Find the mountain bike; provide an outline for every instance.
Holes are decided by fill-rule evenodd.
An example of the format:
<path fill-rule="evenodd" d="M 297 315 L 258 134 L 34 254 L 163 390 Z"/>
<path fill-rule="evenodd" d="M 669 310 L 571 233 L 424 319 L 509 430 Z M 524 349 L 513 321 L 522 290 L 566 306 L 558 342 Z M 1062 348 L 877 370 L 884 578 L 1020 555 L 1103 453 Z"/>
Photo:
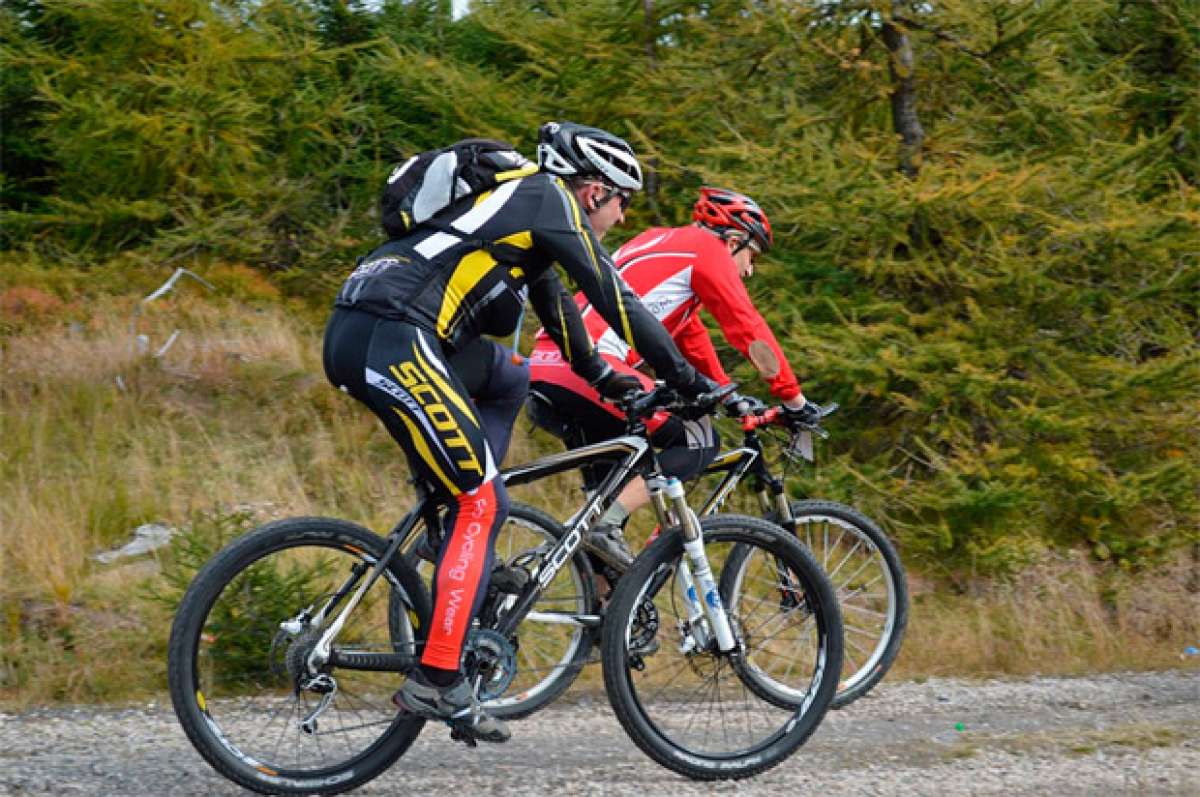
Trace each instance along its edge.
<path fill-rule="evenodd" d="M 845 637 L 844 672 L 832 708 L 842 708 L 864 695 L 883 679 L 900 652 L 908 615 L 908 596 L 905 572 L 896 549 L 878 525 L 857 510 L 840 503 L 823 500 L 789 498 L 785 489 L 786 465 L 783 479 L 771 473 L 760 432 L 779 430 L 786 436 L 782 448 L 784 462 L 812 461 L 812 436 L 828 437 L 828 433 L 819 424 L 788 430 L 781 409 L 775 406 L 760 413 L 742 415 L 739 420 L 743 435 L 742 445 L 718 456 L 704 473 L 722 476 L 699 512 L 703 516 L 719 512 L 729 496 L 747 475 L 763 515 L 800 539 L 819 562 L 835 586 L 843 618 Z M 837 411 L 837 403 L 824 406 L 821 419 Z"/>
<path fill-rule="evenodd" d="M 845 636 L 845 662 L 852 669 L 843 676 L 831 708 L 842 708 L 865 694 L 882 679 L 898 655 L 907 621 L 907 582 L 901 561 L 889 539 L 873 521 L 847 505 L 825 500 L 792 500 L 787 497 L 784 480 L 771 473 L 761 434 L 782 430 L 787 437 L 782 449 L 787 461 L 812 460 L 812 436 L 828 437 L 819 423 L 789 431 L 782 423 L 782 410 L 777 407 L 738 418 L 743 431 L 742 445 L 717 456 L 704 473 L 722 477 L 698 511 L 702 517 L 717 514 L 738 485 L 748 482 L 766 519 L 779 525 L 806 545 L 834 583 L 842 613 Z M 563 693 L 578 676 L 594 640 L 584 624 L 568 636 L 560 630 L 549 631 L 563 621 L 558 614 L 533 612 L 526 618 L 523 633 L 543 639 L 538 660 L 528 662 L 522 687 L 494 698 L 487 707 L 498 715 L 515 719 L 532 714 Z M 499 546 L 513 552 L 534 549 L 564 535 L 564 528 L 542 511 L 520 506 L 521 528 L 504 528 Z M 533 423 L 563 440 L 570 449 L 585 446 L 582 433 L 570 419 L 561 417 L 545 398 L 533 391 L 527 406 Z M 570 604 L 586 618 L 595 615 L 600 605 L 588 570 L 580 564 L 577 572 L 560 584 L 557 599 Z M 791 692 L 763 674 L 749 683 L 777 701 L 799 705 L 807 695 Z M 594 465 L 583 468 L 585 485 L 595 485 L 600 477 Z M 733 595 L 736 568 L 728 569 L 729 594 Z M 824 408 L 822 418 L 837 410 L 836 403 Z M 618 574 L 607 572 L 609 580 L 618 580 Z"/>
<path fill-rule="evenodd" d="M 606 687 L 615 713 L 634 742 L 659 763 L 694 779 L 729 779 L 750 776 L 781 763 L 814 732 L 835 693 L 842 660 L 842 621 L 831 584 L 800 543 L 759 518 L 717 514 L 698 522 L 678 481 L 663 477 L 640 421 L 659 409 L 709 411 L 722 398 L 718 391 L 685 403 L 666 390 L 629 397 L 622 405 L 631 421 L 630 435 L 512 468 L 502 477 L 513 486 L 603 461 L 613 468 L 560 537 L 502 560 L 464 647 L 463 669 L 482 702 L 507 694 L 521 670 L 520 657 L 536 644 L 533 626 L 561 627 L 567 637 L 600 627 L 602 619 L 556 603 L 556 585 L 591 571 L 579 543 L 592 522 L 606 511 L 631 473 L 645 477 L 665 531 L 618 587 L 603 617 L 603 653 Z M 176 714 L 194 747 L 221 775 L 259 793 L 339 793 L 373 779 L 406 753 L 425 721 L 397 712 L 389 697 L 419 660 L 431 611 L 427 589 L 401 549 L 419 533 L 439 533 L 443 499 L 418 480 L 416 505 L 384 538 L 348 522 L 326 518 L 293 518 L 268 524 L 237 539 L 202 567 L 184 595 L 171 629 L 167 678 Z M 780 705 L 771 692 L 750 687 L 761 674 L 807 697 L 800 705 Z M 736 580 L 725 573 L 730 561 L 738 562 Z M 473 741 L 452 725 L 451 738 Z"/>

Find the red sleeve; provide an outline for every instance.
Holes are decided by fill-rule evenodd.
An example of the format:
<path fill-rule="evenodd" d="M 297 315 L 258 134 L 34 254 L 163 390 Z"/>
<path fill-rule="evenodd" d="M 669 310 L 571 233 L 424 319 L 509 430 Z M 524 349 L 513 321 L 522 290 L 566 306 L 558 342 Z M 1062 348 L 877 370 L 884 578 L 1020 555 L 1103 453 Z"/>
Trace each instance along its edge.
<path fill-rule="evenodd" d="M 725 249 L 716 250 L 706 247 L 698 261 L 692 276 L 693 289 L 703 305 L 716 319 L 727 341 L 744 356 L 748 356 L 748 348 L 753 341 L 762 340 L 772 349 L 779 361 L 780 371 L 770 382 L 772 394 L 782 400 L 788 400 L 800 395 L 800 386 L 774 335 L 754 305 L 737 270 L 736 264 Z"/>
<path fill-rule="evenodd" d="M 693 314 L 676 332 L 673 337 L 682 354 L 691 363 L 703 374 L 713 379 L 720 385 L 727 384 L 730 380 L 723 368 L 717 355 L 708 332 L 698 314 Z"/>

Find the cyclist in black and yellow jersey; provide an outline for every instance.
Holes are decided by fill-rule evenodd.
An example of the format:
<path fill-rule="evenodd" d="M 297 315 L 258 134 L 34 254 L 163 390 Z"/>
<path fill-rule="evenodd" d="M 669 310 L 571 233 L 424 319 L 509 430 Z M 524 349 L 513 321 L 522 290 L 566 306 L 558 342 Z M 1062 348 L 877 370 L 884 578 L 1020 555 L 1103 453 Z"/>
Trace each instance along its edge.
<path fill-rule="evenodd" d="M 323 364 L 330 380 L 373 410 L 406 453 L 413 468 L 450 498 L 446 529 L 433 580 L 434 609 L 420 665 L 394 698 L 402 710 L 430 718 L 447 719 L 482 741 L 505 741 L 509 735 L 502 722 L 483 714 L 459 671 L 463 643 L 491 573 L 493 539 L 509 507 L 485 423 L 449 360 L 482 335 L 512 335 L 527 297 L 547 331 L 575 372 L 605 395 L 617 396 L 641 384 L 615 372 L 594 349 L 571 294 L 563 287 L 554 265 L 561 267 L 616 333 L 637 350 L 661 378 L 686 395 L 695 395 L 716 386 L 686 361 L 662 326 L 622 281 L 598 238 L 622 218 L 633 193 L 642 187 L 641 168 L 627 142 L 605 131 L 565 122 L 547 124 L 539 131 L 538 166 L 528 165 L 529 175 L 500 182 L 494 189 L 452 205 L 436 217 L 437 225 L 421 225 L 368 253 L 342 287 L 326 331 Z"/>

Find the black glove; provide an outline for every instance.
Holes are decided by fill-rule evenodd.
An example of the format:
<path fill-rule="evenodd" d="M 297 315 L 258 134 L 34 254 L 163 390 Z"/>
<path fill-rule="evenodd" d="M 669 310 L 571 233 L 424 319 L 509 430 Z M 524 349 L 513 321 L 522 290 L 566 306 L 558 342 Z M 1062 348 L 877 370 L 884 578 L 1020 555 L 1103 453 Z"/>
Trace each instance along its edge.
<path fill-rule="evenodd" d="M 766 404 L 754 396 L 744 396 L 734 391 L 724 399 L 722 403 L 729 417 L 738 418 L 748 415 L 762 413 L 766 408 Z"/>
<path fill-rule="evenodd" d="M 611 368 L 591 385 L 605 399 L 614 400 L 622 397 L 631 391 L 642 390 L 643 386 L 641 381 L 635 376 L 617 371 Z"/>
<path fill-rule="evenodd" d="M 798 409 L 792 409 L 785 406 L 783 412 L 785 422 L 792 429 L 816 426 L 822 417 L 822 408 L 812 401 L 805 399 L 803 406 Z"/>
<path fill-rule="evenodd" d="M 713 380 L 697 371 L 694 371 L 694 378 L 689 382 L 675 383 L 668 385 L 685 398 L 695 398 L 703 394 L 711 392 L 718 389 L 719 385 Z"/>

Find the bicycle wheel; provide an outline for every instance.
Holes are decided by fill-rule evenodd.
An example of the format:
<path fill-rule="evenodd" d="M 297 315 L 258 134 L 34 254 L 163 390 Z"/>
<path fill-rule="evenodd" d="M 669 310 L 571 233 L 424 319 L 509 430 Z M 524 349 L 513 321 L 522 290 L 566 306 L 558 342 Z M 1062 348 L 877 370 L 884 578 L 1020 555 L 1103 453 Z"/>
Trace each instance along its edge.
<path fill-rule="evenodd" d="M 704 544 L 713 573 L 721 573 L 735 555 L 742 573 L 737 611 L 728 611 L 737 646 L 729 653 L 720 653 L 714 644 L 697 644 L 680 591 L 679 565 L 684 555 L 680 531 L 664 534 L 639 556 L 632 569 L 621 578 L 606 614 L 603 643 L 604 676 L 609 699 L 622 726 L 638 746 L 658 763 L 690 778 L 706 780 L 747 778 L 781 763 L 809 738 L 824 716 L 835 693 L 842 660 L 841 618 L 832 588 L 818 566 L 796 540 L 762 519 L 733 515 L 719 515 L 703 518 Z M 805 691 L 807 698 L 799 707 L 780 708 L 748 688 L 743 672 L 747 662 L 759 662 L 782 681 L 785 668 L 795 689 Z M 645 650 L 656 635 L 660 643 L 656 652 L 631 656 L 631 650 Z"/>
<path fill-rule="evenodd" d="M 389 699 L 404 678 L 396 673 L 323 667 L 317 679 L 306 672 L 306 662 L 320 635 L 384 552 L 384 540 L 366 529 L 336 519 L 296 518 L 274 522 L 247 534 L 220 552 L 200 570 L 182 600 L 172 627 L 168 657 L 168 680 L 175 711 L 192 744 L 219 773 L 250 790 L 275 794 L 340 793 L 362 784 L 385 770 L 412 744 L 424 724 L 421 720 L 401 717 Z M 423 630 L 430 613 L 428 594 L 414 571 L 397 556 L 348 617 L 333 647 L 338 652 L 415 654 L 423 641 Z M 339 592 L 344 596 L 323 620 L 319 616 Z"/>
<path fill-rule="evenodd" d="M 582 551 L 577 551 L 544 588 L 534 606 L 518 626 L 515 637 L 510 640 L 516 652 L 517 670 L 512 682 L 501 694 L 483 699 L 483 705 L 496 717 L 519 720 L 530 715 L 557 699 L 574 681 L 585 664 L 594 643 L 595 631 L 579 622 L 579 616 L 599 617 L 599 609 L 591 567 Z M 566 532 L 550 515 L 529 505 L 513 502 L 508 517 L 498 533 L 494 550 L 496 565 L 521 568 L 531 575 L 539 568 L 545 555 Z M 489 600 L 501 601 L 495 612 L 485 604 L 480 614 L 502 613 L 514 599 L 489 593 Z M 432 577 L 433 567 L 428 561 L 414 559 L 420 563 L 418 570 L 427 584 Z"/>
<path fill-rule="evenodd" d="M 905 572 L 895 548 L 881 529 L 863 514 L 843 504 L 820 500 L 792 501 L 798 539 L 805 544 L 834 584 L 842 614 L 845 637 L 845 654 L 842 679 L 832 707 L 839 710 L 867 693 L 883 679 L 900 652 L 908 616 L 908 596 Z M 802 698 L 798 695 L 792 695 L 792 701 Z"/>

